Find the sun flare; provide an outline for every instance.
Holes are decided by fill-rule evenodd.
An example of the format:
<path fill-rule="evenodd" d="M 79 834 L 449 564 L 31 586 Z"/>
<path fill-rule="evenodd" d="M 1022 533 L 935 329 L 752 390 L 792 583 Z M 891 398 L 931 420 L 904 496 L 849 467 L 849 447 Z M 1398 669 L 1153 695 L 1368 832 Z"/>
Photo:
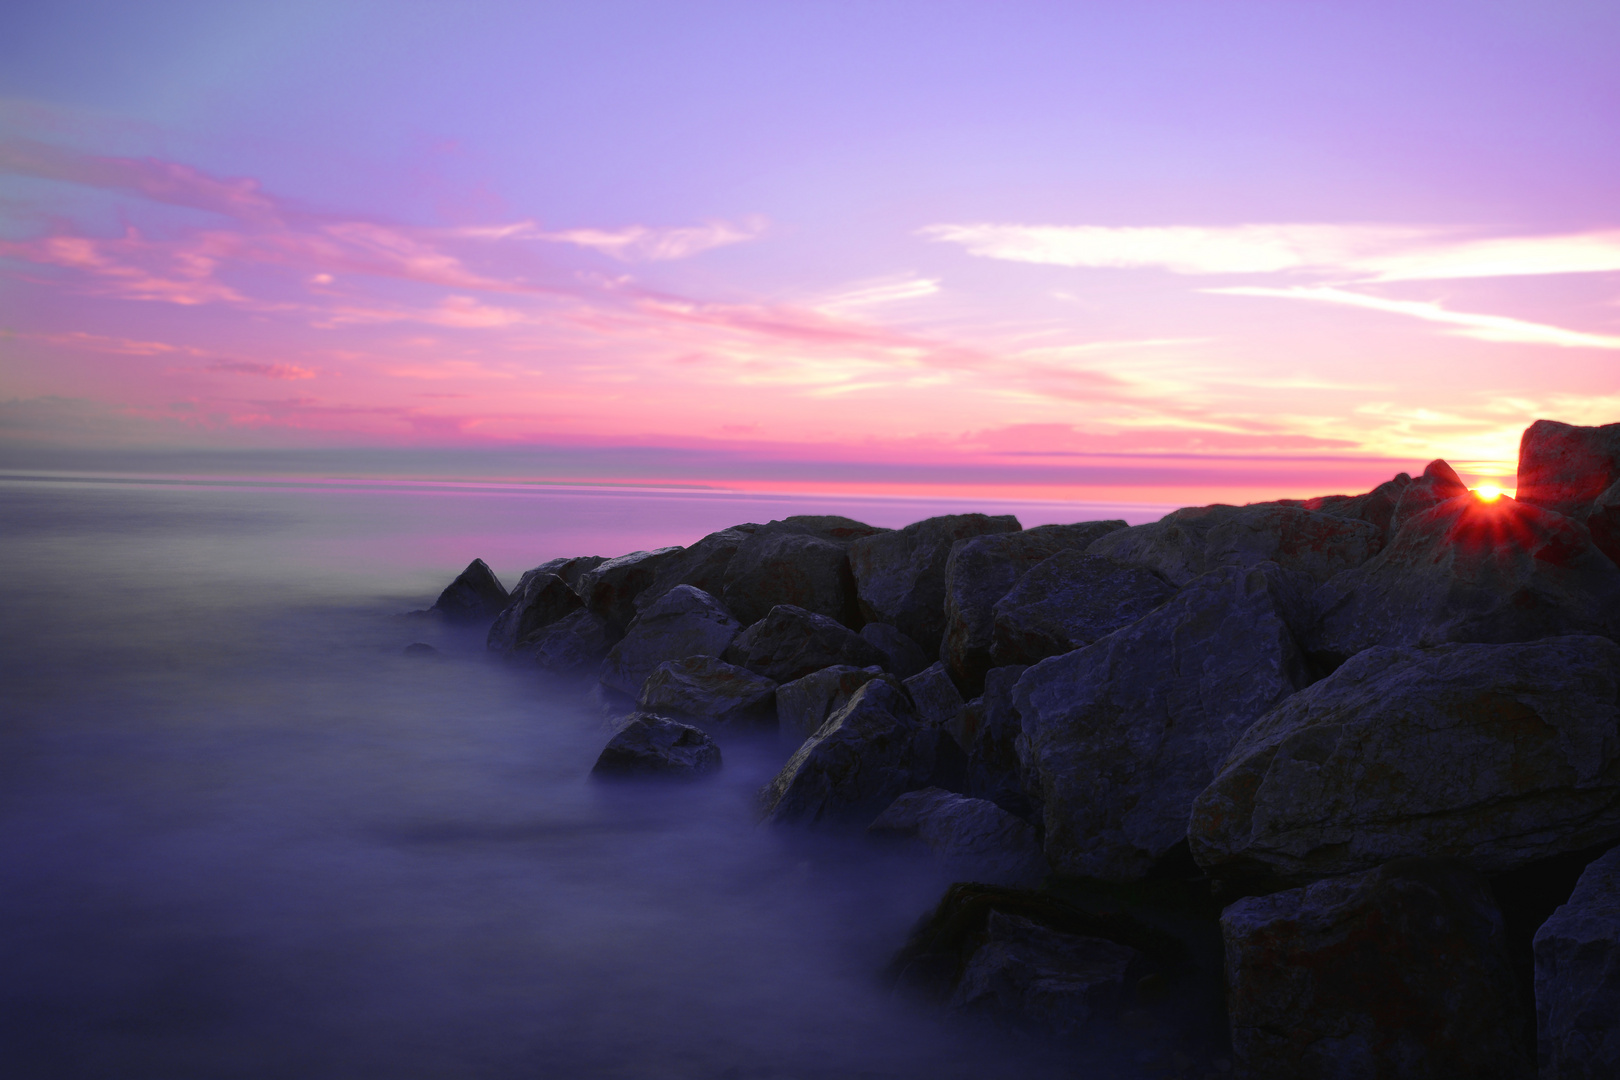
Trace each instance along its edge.
<path fill-rule="evenodd" d="M 1491 502 L 1496 501 L 1504 493 L 1499 486 L 1490 484 L 1481 484 L 1475 491 L 1476 496 L 1482 501 Z"/>

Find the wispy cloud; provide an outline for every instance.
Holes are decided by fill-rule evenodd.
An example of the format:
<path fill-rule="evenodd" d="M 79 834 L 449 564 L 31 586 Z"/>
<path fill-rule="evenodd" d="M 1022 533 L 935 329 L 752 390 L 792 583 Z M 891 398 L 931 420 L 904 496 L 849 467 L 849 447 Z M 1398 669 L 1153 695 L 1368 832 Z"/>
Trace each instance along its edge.
<path fill-rule="evenodd" d="M 748 217 L 738 223 L 712 221 L 696 226 L 660 228 L 634 224 L 617 230 L 577 229 L 549 232 L 509 231 L 504 236 L 525 236 L 592 249 L 625 262 L 681 260 L 711 249 L 753 240 L 766 232 L 766 221 L 760 217 Z"/>
<path fill-rule="evenodd" d="M 256 376 L 280 380 L 299 380 L 315 378 L 315 372 L 309 369 L 289 364 L 274 364 L 240 361 L 220 361 L 207 365 L 208 371 Z"/>
<path fill-rule="evenodd" d="M 822 311 L 836 312 L 904 301 L 935 295 L 940 291 L 939 279 L 908 276 L 892 277 L 856 283 L 817 302 L 813 306 Z"/>

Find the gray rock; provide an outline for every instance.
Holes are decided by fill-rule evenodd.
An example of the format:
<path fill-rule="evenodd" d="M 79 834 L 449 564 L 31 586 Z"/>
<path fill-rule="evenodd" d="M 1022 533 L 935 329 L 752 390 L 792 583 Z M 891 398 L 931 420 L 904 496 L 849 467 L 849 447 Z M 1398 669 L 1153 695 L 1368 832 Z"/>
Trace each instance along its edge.
<path fill-rule="evenodd" d="M 860 636 L 878 648 L 888 659 L 884 666 L 890 673 L 903 680 L 910 678 L 929 666 L 930 660 L 917 643 L 896 628 L 887 624 L 869 622 L 861 627 Z"/>
<path fill-rule="evenodd" d="M 1501 918 L 1485 880 L 1465 864 L 1436 860 L 1408 860 L 1364 873 L 1236 902 L 1222 913 L 1232 1045 L 1243 1075 L 1304 1080 L 1378 1077 L 1447 1080 L 1464 1077 L 1527 1080 L 1531 1073 Z"/>
<path fill-rule="evenodd" d="M 635 597 L 634 606 L 639 612 L 678 585 L 691 585 L 719 598 L 723 594 L 726 568 L 743 542 L 762 527 L 755 524 L 741 524 L 709 534 L 660 565 L 651 583 Z"/>
<path fill-rule="evenodd" d="M 950 728 L 967 755 L 966 789 L 969 794 L 992 801 L 1018 816 L 1031 820 L 1038 819 L 1040 806 L 1036 785 L 1030 781 L 1020 760 L 1016 743 L 1023 728 L 1014 699 L 1015 687 L 1027 668 L 1021 664 L 990 669 L 985 675 L 985 692 L 961 710 Z"/>
<path fill-rule="evenodd" d="M 606 620 L 587 610 L 581 609 L 537 631 L 518 653 L 543 670 L 558 674 L 578 674 L 598 667 L 619 637 Z"/>
<path fill-rule="evenodd" d="M 1142 958 L 1134 949 L 1100 938 L 1061 933 L 1019 916 L 993 910 L 987 919 L 986 938 L 968 961 L 949 1004 L 952 1009 L 979 1011 L 1064 1036 L 1077 1036 L 1098 1020 L 1116 1013 L 1123 997 L 1127 976 Z"/>
<path fill-rule="evenodd" d="M 1591 635 L 1504 645 L 1447 645 L 1428 650 L 1378 647 L 1357 654 L 1334 674 L 1282 702 L 1243 734 L 1217 777 L 1194 803 L 1187 836 L 1194 856 L 1213 875 L 1267 877 L 1296 883 L 1367 869 L 1399 857 L 1427 855 L 1461 857 L 1483 872 L 1499 872 L 1620 837 L 1620 645 Z"/>
<path fill-rule="evenodd" d="M 927 655 L 938 655 L 945 628 L 945 572 L 953 544 L 980 535 L 1018 532 L 1021 526 L 1012 515 L 993 517 L 981 514 L 935 516 L 900 529 L 853 542 L 848 550 L 862 617 L 867 621 L 891 624 L 916 641 Z"/>
<path fill-rule="evenodd" d="M 1516 494 L 1517 500 L 1581 520 L 1585 520 L 1593 502 L 1620 480 L 1620 423 L 1594 427 L 1583 427 L 1547 420 L 1537 420 L 1522 434 L 1520 447 Z"/>
<path fill-rule="evenodd" d="M 1586 518 L 1586 524 L 1595 546 L 1616 563 L 1620 565 L 1620 481 L 1602 493 L 1590 506 Z"/>
<path fill-rule="evenodd" d="M 789 682 L 829 666 L 844 664 L 860 667 L 881 666 L 886 658 L 877 648 L 832 618 L 785 603 L 770 610 L 769 614 L 737 635 L 723 658 L 781 683 Z"/>
<path fill-rule="evenodd" d="M 801 747 L 760 795 L 761 818 L 774 823 L 865 823 L 902 793 L 928 785 L 935 770 L 940 731 L 921 727 L 899 682 L 886 673 L 868 682 Z"/>
<path fill-rule="evenodd" d="M 1470 495 L 1451 499 L 1406 522 L 1387 547 L 1369 562 L 1339 575 L 1318 589 L 1311 602 L 1321 614 L 1318 624 L 1302 636 L 1308 649 L 1333 664 L 1375 645 L 1426 647 L 1451 642 L 1507 643 L 1568 634 L 1620 635 L 1620 568 L 1595 548 L 1584 526 L 1568 518 L 1506 497 L 1487 504 Z"/>
<path fill-rule="evenodd" d="M 507 591 L 482 559 L 474 559 L 442 592 L 429 610 L 436 614 L 453 621 L 472 622 L 495 617 L 506 604 L 508 597 Z"/>
<path fill-rule="evenodd" d="M 774 530 L 766 527 L 743 542 L 730 561 L 725 572 L 723 598 L 728 608 L 745 624 L 756 622 L 778 605 L 790 605 L 820 614 L 847 625 L 859 626 L 854 580 L 849 567 L 846 543 L 805 533 Z"/>
<path fill-rule="evenodd" d="M 885 673 L 879 665 L 860 668 L 849 665 L 832 665 L 778 686 L 775 699 L 779 730 L 783 741 L 796 746 L 817 732 L 831 715 L 843 707 L 861 686 Z"/>
<path fill-rule="evenodd" d="M 709 655 L 694 655 L 661 663 L 642 684 L 637 706 L 646 711 L 723 723 L 774 723 L 777 684 L 773 681 Z"/>
<path fill-rule="evenodd" d="M 649 606 L 631 623 L 624 636 L 610 651 L 601 668 L 599 679 L 604 685 L 633 697 L 639 694 L 643 683 L 661 663 L 696 655 L 721 656 L 743 627 L 709 594 L 690 585 L 678 585 Z"/>
<path fill-rule="evenodd" d="M 955 719 L 965 703 L 948 675 L 942 662 L 936 663 L 904 681 L 903 685 L 914 703 L 920 720 L 929 726 L 945 728 Z"/>
<path fill-rule="evenodd" d="M 963 796 L 935 787 L 901 794 L 867 829 L 873 835 L 911 838 L 931 852 L 953 879 L 1024 888 L 1036 888 L 1049 869 L 1033 826 L 989 801 Z"/>
<path fill-rule="evenodd" d="M 1227 567 L 1200 577 L 1159 610 L 1090 646 L 1046 660 L 1023 673 L 1013 697 L 1022 727 L 1017 747 L 1027 783 L 1035 784 L 1043 807 L 1047 855 L 1058 873 L 1117 881 L 1137 880 L 1185 837 L 1192 801 L 1206 788 L 1245 729 L 1307 681 L 1305 665 L 1284 619 L 1286 576 L 1272 564 L 1246 569 Z"/>
<path fill-rule="evenodd" d="M 1391 537 L 1408 521 L 1425 513 L 1441 503 L 1451 499 L 1469 495 L 1469 490 L 1445 460 L 1436 459 L 1426 467 L 1423 474 L 1403 489 L 1393 512 L 1388 532 Z"/>
<path fill-rule="evenodd" d="M 1362 564 L 1382 546 L 1382 530 L 1370 522 L 1310 511 L 1302 507 L 1275 503 L 1240 506 L 1217 505 L 1177 510 L 1157 522 L 1112 532 L 1092 543 L 1086 551 L 1152 569 L 1172 584 L 1182 586 L 1198 576 L 1222 566 L 1248 567 L 1268 560 L 1286 569 L 1303 571 L 1320 583 L 1346 569 Z"/>
<path fill-rule="evenodd" d="M 997 666 L 1034 663 L 1088 645 L 1133 622 L 1167 602 L 1177 591 L 1151 570 L 1081 551 L 1071 550 L 1059 552 L 1028 571 L 993 608 L 992 662 Z"/>
<path fill-rule="evenodd" d="M 1534 941 L 1536 1002 L 1540 1075 L 1544 1080 L 1584 1080 L 1588 1078 L 1620 1076 L 1620 925 L 1620 848 L 1615 848 L 1588 866 L 1566 904 L 1558 908 L 1536 933 Z"/>
<path fill-rule="evenodd" d="M 605 747 L 591 772 L 595 776 L 656 776 L 693 777 L 717 771 L 721 765 L 721 754 L 718 746 L 700 729 L 649 713 L 638 713 L 631 716 Z"/>
<path fill-rule="evenodd" d="M 814 536 L 818 538 L 846 545 L 856 540 L 891 531 L 885 528 L 875 527 L 859 521 L 838 515 L 794 515 L 785 519 L 774 520 L 758 528 L 759 533 L 794 533 Z"/>
<path fill-rule="evenodd" d="M 639 551 L 607 560 L 581 574 L 576 585 L 576 590 L 588 610 L 605 620 L 621 634 L 636 615 L 634 602 L 637 596 L 651 584 L 664 564 L 678 557 L 685 550 L 677 545 L 649 551 Z"/>
<path fill-rule="evenodd" d="M 1064 525 L 1044 525 L 1014 533 L 989 534 L 954 543 L 946 565 L 944 609 L 946 628 L 939 655 L 964 694 L 977 694 L 982 690 L 984 674 L 992 665 L 993 607 L 1030 568 L 1065 549 L 1083 549 L 1105 534 L 1128 527 L 1122 519 Z"/>
<path fill-rule="evenodd" d="M 1391 480 L 1379 485 L 1369 492 L 1354 496 L 1334 495 L 1317 497 L 1305 500 L 1278 500 L 1281 504 L 1301 506 L 1305 509 L 1338 517 L 1352 518 L 1369 522 L 1377 526 L 1386 538 L 1393 533 L 1392 523 L 1401 495 L 1413 479 L 1403 471 Z"/>
<path fill-rule="evenodd" d="M 491 627 L 486 639 L 486 648 L 509 656 L 517 651 L 541 630 L 583 607 L 582 601 L 568 584 L 557 574 L 533 570 L 525 573 Z"/>

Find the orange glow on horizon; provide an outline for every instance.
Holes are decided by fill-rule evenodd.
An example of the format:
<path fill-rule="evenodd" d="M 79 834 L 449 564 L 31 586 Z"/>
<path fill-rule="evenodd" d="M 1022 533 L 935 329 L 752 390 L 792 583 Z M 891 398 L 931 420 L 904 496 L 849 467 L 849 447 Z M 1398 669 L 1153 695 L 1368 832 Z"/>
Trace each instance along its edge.
<path fill-rule="evenodd" d="M 1481 484 L 1475 491 L 1476 497 L 1485 502 L 1493 502 L 1497 500 L 1504 494 L 1503 490 L 1499 486 L 1492 484 Z"/>

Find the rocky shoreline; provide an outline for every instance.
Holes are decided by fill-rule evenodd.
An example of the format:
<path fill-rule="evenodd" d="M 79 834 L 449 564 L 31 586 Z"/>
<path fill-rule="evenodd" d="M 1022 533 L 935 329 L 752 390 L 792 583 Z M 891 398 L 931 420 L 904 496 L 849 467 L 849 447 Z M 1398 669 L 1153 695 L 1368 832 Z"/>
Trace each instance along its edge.
<path fill-rule="evenodd" d="M 1114 520 L 1021 529 L 1015 518 L 953 514 L 888 531 L 830 515 L 736 525 L 679 548 L 553 560 L 527 572 L 510 592 L 476 559 L 431 609 L 445 619 L 489 623 L 488 648 L 514 663 L 581 680 L 615 727 L 596 773 L 700 778 L 722 766 L 710 729 L 774 727 L 793 754 L 760 795 L 761 822 L 782 827 L 840 829 L 931 852 L 958 882 L 898 952 L 888 975 L 898 989 L 999 1024 L 1120 1047 L 1155 1075 L 1286 1077 L 1579 1077 L 1620 1075 L 1620 423 L 1586 428 L 1541 419 L 1523 434 L 1516 498 L 1481 499 L 1442 460 L 1360 495 L 1183 509 L 1141 527 Z"/>

